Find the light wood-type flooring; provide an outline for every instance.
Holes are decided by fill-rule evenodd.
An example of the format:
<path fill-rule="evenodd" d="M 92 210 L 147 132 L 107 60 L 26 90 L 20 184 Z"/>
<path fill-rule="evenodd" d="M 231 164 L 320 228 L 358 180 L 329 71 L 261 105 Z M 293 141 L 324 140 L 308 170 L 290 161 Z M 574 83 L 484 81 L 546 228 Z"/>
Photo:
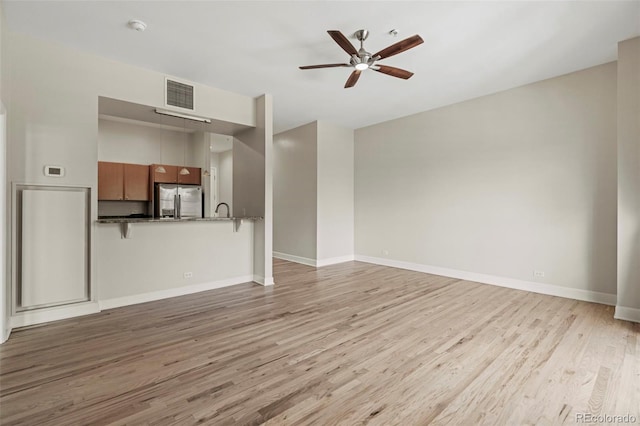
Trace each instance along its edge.
<path fill-rule="evenodd" d="M 614 320 L 611 307 L 357 262 L 316 268 L 275 260 L 275 288 L 245 284 L 172 299 L 109 310 L 102 313 L 15 331 L 0 349 L 0 422 L 4 425 L 130 425 L 253 424 L 330 425 L 337 424 L 416 425 L 437 424 L 466 425 L 530 425 L 573 424 L 581 413 L 635 416 L 640 425 L 640 325 Z"/>

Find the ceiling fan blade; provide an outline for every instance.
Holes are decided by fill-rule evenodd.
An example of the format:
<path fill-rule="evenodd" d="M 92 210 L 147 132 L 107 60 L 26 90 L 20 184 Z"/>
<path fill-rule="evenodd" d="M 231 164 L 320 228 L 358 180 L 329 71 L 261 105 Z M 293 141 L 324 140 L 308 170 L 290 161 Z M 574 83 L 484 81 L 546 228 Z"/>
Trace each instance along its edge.
<path fill-rule="evenodd" d="M 376 65 L 375 68 L 370 68 L 375 71 L 395 77 L 404 79 L 408 79 L 414 75 L 412 72 L 402 69 L 394 67 L 382 65 Z"/>
<path fill-rule="evenodd" d="M 379 56 L 381 60 L 382 59 L 390 57 L 396 55 L 419 45 L 424 42 L 422 38 L 418 35 L 413 36 L 408 38 L 394 44 L 374 54 L 373 57 Z"/>
<path fill-rule="evenodd" d="M 317 65 L 301 66 L 298 68 L 303 70 L 308 69 L 326 68 L 335 67 L 349 67 L 352 65 L 340 63 L 338 64 L 321 64 Z"/>
<path fill-rule="evenodd" d="M 361 72 L 360 70 L 354 70 L 349 77 L 344 87 L 347 88 L 353 87 L 357 82 L 360 76 Z"/>
<path fill-rule="evenodd" d="M 327 30 L 328 33 L 333 39 L 344 51 L 350 55 L 357 55 L 358 52 L 354 46 L 349 41 L 340 31 L 336 30 Z"/>

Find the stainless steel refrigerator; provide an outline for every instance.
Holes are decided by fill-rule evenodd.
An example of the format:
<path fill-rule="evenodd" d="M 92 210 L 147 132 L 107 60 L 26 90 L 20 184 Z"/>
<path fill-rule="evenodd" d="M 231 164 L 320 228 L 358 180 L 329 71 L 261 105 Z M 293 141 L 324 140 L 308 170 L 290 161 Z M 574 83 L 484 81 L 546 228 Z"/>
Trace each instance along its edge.
<path fill-rule="evenodd" d="M 155 190 L 155 216 L 163 218 L 198 218 L 202 217 L 202 191 L 201 186 L 193 185 L 157 184 Z"/>

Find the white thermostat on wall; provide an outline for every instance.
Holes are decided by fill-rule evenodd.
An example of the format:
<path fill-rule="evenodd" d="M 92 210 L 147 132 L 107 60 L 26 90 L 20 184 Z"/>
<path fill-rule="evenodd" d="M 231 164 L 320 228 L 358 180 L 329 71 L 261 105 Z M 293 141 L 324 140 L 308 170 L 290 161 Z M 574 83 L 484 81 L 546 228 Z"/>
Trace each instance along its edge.
<path fill-rule="evenodd" d="M 45 176 L 56 177 L 63 177 L 65 173 L 65 171 L 64 167 L 60 166 L 58 166 L 48 165 L 44 167 L 44 172 Z"/>

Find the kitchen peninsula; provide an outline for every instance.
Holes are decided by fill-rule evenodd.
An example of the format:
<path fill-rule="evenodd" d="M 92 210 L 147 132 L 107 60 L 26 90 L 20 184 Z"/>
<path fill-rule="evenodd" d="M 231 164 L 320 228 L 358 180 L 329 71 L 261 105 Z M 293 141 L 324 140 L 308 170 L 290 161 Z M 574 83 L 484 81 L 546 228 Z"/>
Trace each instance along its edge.
<path fill-rule="evenodd" d="M 261 258 L 263 238 L 256 238 L 266 227 L 263 203 L 252 205 L 255 200 L 264 199 L 264 179 L 251 174 L 253 170 L 264 170 L 264 157 L 256 158 L 254 149 L 248 149 L 242 135 L 253 130 L 242 127 L 231 131 L 227 135 L 209 132 L 199 124 L 163 119 L 162 123 L 151 122 L 157 116 L 136 114 L 137 120 L 123 120 L 114 115 L 113 107 L 101 109 L 99 124 L 98 167 L 112 176 L 113 164 L 123 164 L 124 174 L 122 182 L 117 178 L 112 186 L 124 189 L 112 197 L 101 182 L 104 174 L 98 174 L 98 216 L 96 222 L 96 236 L 100 242 L 96 269 L 101 282 L 110 282 L 109 286 L 100 286 L 100 308 L 105 309 L 201 291 L 251 281 L 270 284 L 259 271 L 265 263 Z M 195 217 L 180 217 L 158 207 L 158 188 L 162 185 L 181 185 L 202 187 L 202 212 Z M 229 215 L 217 216 L 214 211 L 219 201 L 231 205 Z M 127 182 L 127 168 L 138 168 L 137 183 Z M 127 186 L 137 188 L 137 197 L 127 190 Z M 228 152 L 228 161 L 220 158 Z M 106 182 L 115 181 L 108 175 Z M 113 100 L 103 100 L 108 106 Z"/>

